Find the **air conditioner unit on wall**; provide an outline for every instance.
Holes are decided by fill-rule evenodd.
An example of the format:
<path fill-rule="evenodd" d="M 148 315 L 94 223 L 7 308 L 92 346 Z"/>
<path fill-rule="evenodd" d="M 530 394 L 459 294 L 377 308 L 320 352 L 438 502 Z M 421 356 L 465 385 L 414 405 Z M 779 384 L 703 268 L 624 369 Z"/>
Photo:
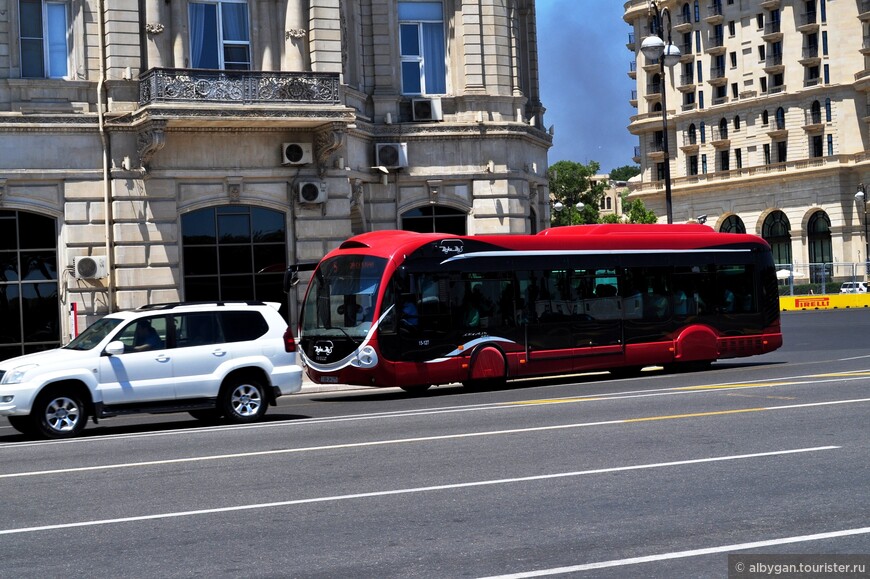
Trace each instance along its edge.
<path fill-rule="evenodd" d="M 324 183 L 318 182 L 305 181 L 298 183 L 298 197 L 300 203 L 315 204 L 322 204 L 326 202 L 328 198 L 328 194 Z"/>
<path fill-rule="evenodd" d="M 419 99 L 412 99 L 412 112 L 414 121 L 439 121 L 443 120 L 440 98 L 421 98 Z"/>
<path fill-rule="evenodd" d="M 282 165 L 302 165 L 311 163 L 313 156 L 313 148 L 311 143 L 291 142 L 281 144 Z"/>
<path fill-rule="evenodd" d="M 82 257 L 74 257 L 73 264 L 73 274 L 76 279 L 98 279 L 105 278 L 107 274 L 106 259 L 104 256 L 86 256 Z"/>
<path fill-rule="evenodd" d="M 376 165 L 388 168 L 404 168 L 408 166 L 407 143 L 381 143 L 376 145 Z"/>

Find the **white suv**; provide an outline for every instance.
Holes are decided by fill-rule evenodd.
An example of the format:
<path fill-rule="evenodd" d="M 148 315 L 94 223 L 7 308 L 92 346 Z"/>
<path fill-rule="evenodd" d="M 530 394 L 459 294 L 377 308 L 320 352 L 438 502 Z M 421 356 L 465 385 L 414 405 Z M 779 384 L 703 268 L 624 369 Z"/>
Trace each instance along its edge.
<path fill-rule="evenodd" d="M 840 289 L 840 293 L 867 293 L 868 290 L 866 282 L 843 282 Z"/>
<path fill-rule="evenodd" d="M 222 418 L 238 424 L 259 420 L 277 397 L 300 391 L 303 373 L 296 359 L 296 344 L 284 318 L 278 313 L 279 304 L 256 302 L 222 302 L 207 304 L 158 304 L 108 315 L 95 322 L 65 347 L 0 361 L 0 416 L 7 416 L 12 426 L 22 433 L 50 438 L 65 438 L 80 434 L 90 416 L 96 422 L 101 418 L 133 413 L 188 412 L 197 419 L 215 421 Z"/>

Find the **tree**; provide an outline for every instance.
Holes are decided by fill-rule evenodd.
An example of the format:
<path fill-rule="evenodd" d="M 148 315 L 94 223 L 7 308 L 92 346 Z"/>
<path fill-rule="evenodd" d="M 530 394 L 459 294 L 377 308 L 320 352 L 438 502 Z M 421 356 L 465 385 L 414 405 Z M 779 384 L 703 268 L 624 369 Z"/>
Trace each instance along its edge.
<path fill-rule="evenodd" d="M 631 200 L 627 199 L 627 191 L 622 196 L 623 213 L 627 218 L 627 223 L 645 223 L 650 224 L 657 223 L 657 217 L 654 212 L 646 208 L 642 200 L 638 198 Z"/>
<path fill-rule="evenodd" d="M 635 165 L 626 165 L 612 169 L 610 173 L 610 179 L 613 181 L 628 181 L 633 177 L 641 173 L 640 167 Z"/>
<path fill-rule="evenodd" d="M 551 165 L 547 172 L 550 192 L 554 201 L 554 210 L 551 217 L 551 225 L 568 225 L 598 222 L 598 210 L 605 186 L 603 183 L 593 183 L 593 178 L 601 166 L 597 162 L 593 161 L 586 165 L 575 162 L 563 160 Z M 577 203 L 582 203 L 582 208 L 577 208 Z"/>

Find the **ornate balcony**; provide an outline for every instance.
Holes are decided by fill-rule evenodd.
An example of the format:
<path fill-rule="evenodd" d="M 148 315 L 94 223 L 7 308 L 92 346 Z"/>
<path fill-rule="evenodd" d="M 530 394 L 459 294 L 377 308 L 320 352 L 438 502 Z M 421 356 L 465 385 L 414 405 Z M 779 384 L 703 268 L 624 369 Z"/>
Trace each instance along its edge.
<path fill-rule="evenodd" d="M 170 126 L 256 126 L 312 128 L 335 122 L 346 124 L 352 123 L 355 116 L 351 109 L 342 105 L 339 92 L 339 75 L 333 73 L 175 69 L 157 68 L 144 72 L 139 79 L 139 108 L 133 115 L 134 124 L 157 120 L 164 121 Z"/>

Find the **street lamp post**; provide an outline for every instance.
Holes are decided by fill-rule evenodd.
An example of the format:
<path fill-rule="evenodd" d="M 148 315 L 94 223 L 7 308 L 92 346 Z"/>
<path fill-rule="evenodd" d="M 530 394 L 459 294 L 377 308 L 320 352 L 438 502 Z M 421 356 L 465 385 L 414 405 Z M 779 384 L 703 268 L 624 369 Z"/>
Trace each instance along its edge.
<path fill-rule="evenodd" d="M 865 277 L 870 275 L 870 238 L 868 238 L 868 216 L 867 208 L 868 200 L 866 194 L 864 183 L 859 183 L 857 189 L 855 196 L 856 202 L 863 204 L 864 222 L 865 254 Z"/>
<path fill-rule="evenodd" d="M 647 59 L 659 59 L 662 82 L 662 116 L 664 157 L 665 163 L 664 170 L 667 223 L 673 223 L 672 197 L 670 170 L 670 159 L 668 139 L 667 112 L 666 96 L 667 86 L 665 80 L 665 66 L 672 70 L 681 57 L 680 49 L 672 43 L 671 34 L 671 18 L 669 10 L 665 8 L 659 9 L 659 0 L 649 0 L 649 6 L 654 15 L 657 31 L 657 36 L 649 36 L 642 41 L 641 51 Z M 667 45 L 663 39 L 663 28 L 664 16 L 667 16 Z"/>

